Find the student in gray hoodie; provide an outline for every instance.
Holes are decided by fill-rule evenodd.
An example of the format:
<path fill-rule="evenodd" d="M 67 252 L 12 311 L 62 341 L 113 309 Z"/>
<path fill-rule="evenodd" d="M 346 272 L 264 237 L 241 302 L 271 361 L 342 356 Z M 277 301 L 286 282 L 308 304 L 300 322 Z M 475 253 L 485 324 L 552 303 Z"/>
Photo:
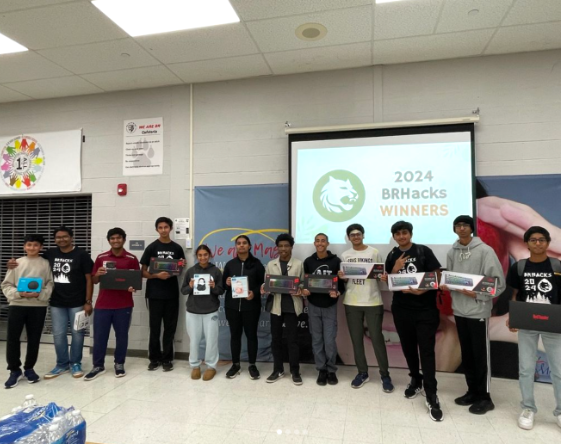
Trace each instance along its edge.
<path fill-rule="evenodd" d="M 190 350 L 189 361 L 192 368 L 191 379 L 201 379 L 200 366 L 202 362 L 199 356 L 199 350 L 201 341 L 204 335 L 206 342 L 205 355 L 204 359 L 207 367 L 202 377 L 204 381 L 209 381 L 215 376 L 217 363 L 219 359 L 218 340 L 219 331 L 218 314 L 220 303 L 219 298 L 224 292 L 222 284 L 222 274 L 219 268 L 210 262 L 212 255 L 208 246 L 200 245 L 196 250 L 197 263 L 187 270 L 181 290 L 182 294 L 188 295 L 186 306 L 187 306 L 186 321 L 187 331 L 190 338 Z M 210 275 L 209 289 L 206 289 L 206 285 L 199 285 L 200 278 L 195 279 L 195 275 L 206 274 Z M 196 292 L 206 294 L 195 294 L 195 289 L 200 290 Z"/>
<path fill-rule="evenodd" d="M 501 265 L 494 250 L 477 237 L 473 237 L 474 227 L 474 221 L 472 217 L 464 215 L 456 218 L 453 223 L 454 231 L 459 237 L 447 255 L 447 269 L 454 272 L 494 277 L 498 279 L 498 286 L 494 295 L 486 295 L 465 290 L 457 290 L 451 291 L 453 310 L 461 347 L 462 363 L 468 387 L 468 393 L 454 400 L 456 404 L 464 406 L 470 405 L 470 413 L 482 415 L 495 408 L 490 396 L 490 349 L 488 329 L 489 320 L 493 304 L 492 299 L 500 295 L 505 289 L 505 280 Z M 448 290 L 445 285 L 440 287 L 444 290 Z"/>

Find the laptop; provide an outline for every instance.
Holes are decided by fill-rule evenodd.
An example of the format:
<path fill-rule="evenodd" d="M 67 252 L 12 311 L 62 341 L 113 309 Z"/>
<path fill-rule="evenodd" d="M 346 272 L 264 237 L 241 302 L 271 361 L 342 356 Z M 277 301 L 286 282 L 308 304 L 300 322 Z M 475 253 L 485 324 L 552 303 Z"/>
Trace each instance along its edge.
<path fill-rule="evenodd" d="M 511 328 L 554 333 L 561 333 L 561 305 L 553 304 L 532 303 L 515 301 L 510 301 L 509 310 L 509 324 Z"/>
<path fill-rule="evenodd" d="M 141 270 L 129 270 L 115 269 L 107 272 L 106 274 L 99 277 L 101 289 L 114 290 L 128 290 L 129 287 L 132 287 L 136 290 L 142 290 L 142 274 Z"/>

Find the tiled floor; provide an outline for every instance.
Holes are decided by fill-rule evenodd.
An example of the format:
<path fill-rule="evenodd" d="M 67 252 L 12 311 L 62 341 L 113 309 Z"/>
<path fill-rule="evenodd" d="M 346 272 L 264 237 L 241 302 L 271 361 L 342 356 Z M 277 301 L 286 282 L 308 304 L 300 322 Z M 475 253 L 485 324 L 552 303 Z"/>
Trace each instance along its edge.
<path fill-rule="evenodd" d="M 147 360 L 130 358 L 126 364 L 127 376 L 118 380 L 109 372 L 93 381 L 73 380 L 69 374 L 30 386 L 23 381 L 15 389 L 0 391 L 0 417 L 21 403 L 26 394 L 33 393 L 40 402 L 54 401 L 62 405 L 81 408 L 88 423 L 88 440 L 103 444 L 220 443 L 302 443 L 309 444 L 362 443 L 406 444 L 420 443 L 437 444 L 552 443 L 561 442 L 561 429 L 555 423 L 551 412 L 554 407 L 553 391 L 550 385 L 536 384 L 536 397 L 540 410 L 533 431 L 523 431 L 517 427 L 519 393 L 517 381 L 493 379 L 492 391 L 496 409 L 484 416 L 470 415 L 466 409 L 455 405 L 453 399 L 465 392 L 463 375 L 438 374 L 439 394 L 445 417 L 443 422 L 435 423 L 428 417 L 422 396 L 410 401 L 401 395 L 409 378 L 405 370 L 392 370 L 392 376 L 397 390 L 391 394 L 382 393 L 376 369 L 370 369 L 371 382 L 359 390 L 351 389 L 350 382 L 356 370 L 351 367 L 342 367 L 339 372 L 340 385 L 320 387 L 315 384 L 316 372 L 312 365 L 303 365 L 304 386 L 294 386 L 288 377 L 271 385 L 264 380 L 250 381 L 246 368 L 235 380 L 227 380 L 224 375 L 227 367 L 220 368 L 216 378 L 209 382 L 190 380 L 187 362 L 178 361 L 173 372 L 146 372 Z M 51 345 L 42 345 L 37 371 L 41 374 L 51 369 L 54 360 L 54 351 Z M 271 371 L 271 364 L 259 364 L 260 371 L 265 378 Z M 0 341 L 0 354 L 5 354 L 5 343 Z M 89 356 L 85 368 L 89 369 Z"/>

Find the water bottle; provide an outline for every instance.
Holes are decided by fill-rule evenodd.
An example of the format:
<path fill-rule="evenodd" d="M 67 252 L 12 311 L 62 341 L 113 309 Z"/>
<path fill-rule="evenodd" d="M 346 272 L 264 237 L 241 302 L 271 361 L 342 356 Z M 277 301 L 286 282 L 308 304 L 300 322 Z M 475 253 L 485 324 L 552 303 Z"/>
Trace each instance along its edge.
<path fill-rule="evenodd" d="M 24 403 L 22 404 L 23 408 L 31 407 L 35 407 L 39 405 L 35 399 L 33 394 L 30 394 L 26 396 L 25 399 Z"/>
<path fill-rule="evenodd" d="M 85 420 L 81 414 L 81 411 L 79 410 L 74 410 L 72 413 L 72 427 L 76 427 L 86 421 Z"/>
<path fill-rule="evenodd" d="M 59 440 L 63 435 L 61 431 L 58 423 L 57 423 L 50 425 L 48 429 L 48 435 L 47 433 L 49 443 L 53 443 Z"/>
<path fill-rule="evenodd" d="M 22 406 L 18 406 L 16 407 L 15 407 L 10 411 L 14 414 L 16 414 L 22 411 L 23 409 L 23 407 Z"/>

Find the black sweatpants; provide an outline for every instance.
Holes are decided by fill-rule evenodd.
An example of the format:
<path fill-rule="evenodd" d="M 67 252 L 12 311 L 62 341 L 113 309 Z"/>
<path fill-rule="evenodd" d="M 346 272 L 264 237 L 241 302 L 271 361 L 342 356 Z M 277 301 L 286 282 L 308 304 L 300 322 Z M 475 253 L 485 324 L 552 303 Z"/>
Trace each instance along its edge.
<path fill-rule="evenodd" d="M 171 362 L 174 358 L 174 339 L 177 327 L 179 310 L 179 298 L 171 299 L 148 299 L 150 336 L 149 334 L 149 360 L 152 362 Z M 162 322 L 164 328 L 162 340 L 162 344 L 160 343 Z"/>
<path fill-rule="evenodd" d="M 490 345 L 488 331 L 489 319 L 475 319 L 457 316 L 454 316 L 457 328 L 461 349 L 462 363 L 469 393 L 476 395 L 479 400 L 490 400 Z"/>
<path fill-rule="evenodd" d="M 7 369 L 11 371 L 19 371 L 22 364 L 20 359 L 21 355 L 21 343 L 20 339 L 24 326 L 26 330 L 27 342 L 27 351 L 24 366 L 24 370 L 33 369 L 37 361 L 41 337 L 46 317 L 47 307 L 33 307 L 15 306 L 11 305 L 8 309 L 7 341 L 6 358 L 8 366 Z"/>
<path fill-rule="evenodd" d="M 421 364 L 423 372 L 423 383 L 427 397 L 435 396 L 437 391 L 435 352 L 435 344 L 436 332 L 440 322 L 439 312 L 438 309 L 430 310 L 411 310 L 402 308 L 398 306 L 392 306 L 392 310 L 395 326 L 400 339 L 403 352 L 410 372 L 410 376 L 420 380 L 419 363 Z"/>
<path fill-rule="evenodd" d="M 298 319 L 295 313 L 283 313 L 279 316 L 275 315 L 271 313 L 270 317 L 272 341 L 271 346 L 274 362 L 274 371 L 284 372 L 283 357 L 283 324 L 285 324 L 284 331 L 286 335 L 289 359 L 291 373 L 299 373 L 299 355 L 298 332 Z"/>
<path fill-rule="evenodd" d="M 240 358 L 242 347 L 242 335 L 245 331 L 247 342 L 248 360 L 251 365 L 256 363 L 258 348 L 258 328 L 261 311 L 259 306 L 259 310 L 240 311 L 229 308 L 225 309 L 226 318 L 229 324 L 230 332 L 230 342 L 231 354 L 233 363 L 240 363 Z"/>

